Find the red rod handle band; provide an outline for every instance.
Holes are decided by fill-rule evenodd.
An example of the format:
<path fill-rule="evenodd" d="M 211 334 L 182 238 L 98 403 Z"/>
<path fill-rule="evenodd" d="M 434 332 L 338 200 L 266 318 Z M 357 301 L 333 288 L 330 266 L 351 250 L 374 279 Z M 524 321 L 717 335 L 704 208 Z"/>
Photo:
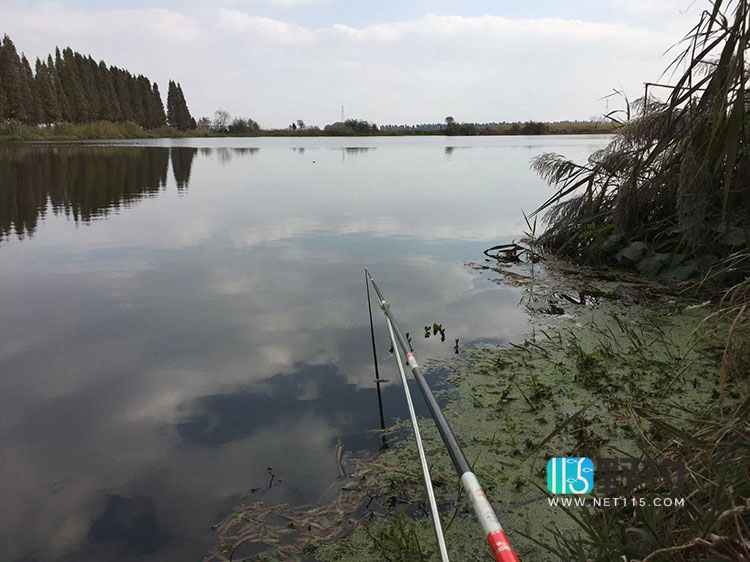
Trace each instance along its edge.
<path fill-rule="evenodd" d="M 503 531 L 493 531 L 488 536 L 488 542 L 492 550 L 496 562 L 519 562 L 519 560 L 512 548 L 506 535 Z"/>

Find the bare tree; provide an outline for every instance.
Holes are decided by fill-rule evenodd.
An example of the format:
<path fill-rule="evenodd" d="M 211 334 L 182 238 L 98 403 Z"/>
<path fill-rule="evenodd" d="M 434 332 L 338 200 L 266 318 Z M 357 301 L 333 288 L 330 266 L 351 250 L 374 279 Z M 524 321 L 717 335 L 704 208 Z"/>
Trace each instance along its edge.
<path fill-rule="evenodd" d="M 305 124 L 303 120 L 302 119 L 298 119 L 296 125 L 297 123 L 297 128 L 301 130 L 305 129 Z"/>
<path fill-rule="evenodd" d="M 230 113 L 222 109 L 218 109 L 215 113 L 215 119 L 214 117 L 213 127 L 215 130 L 220 131 L 227 129 L 230 119 Z"/>

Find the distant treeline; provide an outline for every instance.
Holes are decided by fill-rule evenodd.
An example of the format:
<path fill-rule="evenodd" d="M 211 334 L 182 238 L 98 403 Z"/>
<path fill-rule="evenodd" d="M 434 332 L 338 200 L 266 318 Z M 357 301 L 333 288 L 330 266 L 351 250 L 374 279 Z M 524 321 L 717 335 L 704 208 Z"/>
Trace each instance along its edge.
<path fill-rule="evenodd" d="M 343 122 L 338 122 L 324 126 L 323 134 L 338 136 L 365 136 L 373 134 L 377 134 L 380 132 L 376 124 L 364 120 L 354 119 L 348 119 Z"/>
<path fill-rule="evenodd" d="M 601 121 L 572 121 L 550 122 L 528 121 L 522 122 L 482 123 L 459 123 L 449 117 L 445 123 L 438 123 L 414 125 L 385 125 L 379 128 L 383 134 L 407 134 L 466 135 L 529 135 L 562 134 L 608 133 L 614 130 L 614 124 Z"/>
<path fill-rule="evenodd" d="M 612 132 L 615 128 L 614 123 L 601 121 L 592 119 L 588 121 L 569 121 L 547 122 L 532 121 L 520 122 L 464 123 L 425 123 L 414 125 L 400 125 L 388 124 L 380 127 L 379 131 L 384 134 L 407 135 L 411 134 L 422 135 L 513 135 L 564 134 L 599 133 L 605 133 Z"/>
<path fill-rule="evenodd" d="M 85 56 L 66 48 L 61 50 L 57 48 L 54 56 L 48 55 L 46 60 L 36 59 L 34 72 L 25 55 L 19 55 L 10 37 L 5 35 L 0 46 L 0 121 L 21 123 L 29 125 L 50 125 L 64 122 L 77 124 L 104 121 L 136 124 L 145 129 L 156 129 L 168 125 L 183 131 L 197 127 L 187 106 L 180 84 L 169 81 L 166 113 L 158 86 L 143 75 L 133 75 L 129 71 L 108 65 L 103 61 L 97 62 L 90 56 Z"/>
<path fill-rule="evenodd" d="M 444 124 L 439 123 L 414 125 L 385 125 L 380 127 L 366 120 L 348 119 L 348 120 L 327 125 L 322 129 L 316 126 L 300 126 L 293 124 L 285 129 L 266 130 L 258 128 L 243 136 L 393 136 L 426 135 L 470 136 L 477 135 L 534 135 L 557 134 L 605 134 L 614 132 L 616 124 L 603 121 L 579 121 L 541 122 L 533 121 L 510 123 L 458 123 L 454 121 L 448 121 Z M 233 133 L 231 126 L 227 132 Z M 297 123 L 303 123 L 300 119 Z"/>

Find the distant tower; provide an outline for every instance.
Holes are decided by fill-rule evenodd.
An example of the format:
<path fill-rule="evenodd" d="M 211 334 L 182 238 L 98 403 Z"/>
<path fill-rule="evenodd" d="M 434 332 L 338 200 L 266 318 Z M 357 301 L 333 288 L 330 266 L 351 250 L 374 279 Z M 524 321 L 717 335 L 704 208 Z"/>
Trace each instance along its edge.
<path fill-rule="evenodd" d="M 344 106 L 343 104 L 341 107 L 341 122 L 343 123 L 345 121 Z"/>

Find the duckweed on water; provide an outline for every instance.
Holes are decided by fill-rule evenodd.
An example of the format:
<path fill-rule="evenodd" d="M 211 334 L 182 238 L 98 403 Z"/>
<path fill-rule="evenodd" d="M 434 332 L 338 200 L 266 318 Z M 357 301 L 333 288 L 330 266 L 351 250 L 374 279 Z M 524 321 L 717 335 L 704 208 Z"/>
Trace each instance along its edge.
<path fill-rule="evenodd" d="M 543 271 L 541 282 L 529 283 L 522 304 L 532 312 L 532 326 L 525 342 L 503 346 L 478 346 L 465 349 L 461 357 L 450 363 L 452 391 L 444 397 L 446 415 L 522 560 L 636 560 L 693 538 L 708 541 L 737 540 L 717 533 L 719 523 L 702 520 L 703 529 L 690 529 L 691 507 L 681 510 L 668 508 L 566 511 L 547 502 L 545 462 L 551 457 L 636 457 L 666 455 L 688 461 L 686 496 L 703 493 L 700 473 L 707 461 L 692 444 L 690 457 L 684 435 L 703 435 L 706 412 L 718 398 L 721 364 L 730 323 L 715 316 L 710 318 L 711 306 L 671 295 L 659 286 L 629 279 L 596 280 L 577 272 L 561 273 L 561 266 Z M 348 517 L 342 515 L 340 539 L 332 542 L 333 532 L 308 536 L 298 555 L 321 561 L 401 561 L 438 560 L 433 532 L 429 521 L 417 456 L 410 438 L 363 464 L 370 466 L 353 477 L 361 497 Z M 421 427 L 452 561 L 490 559 L 485 539 L 461 490 L 448 456 L 432 420 L 423 420 Z M 731 419 L 747 394 L 747 374 L 726 381 L 724 410 Z M 740 508 L 747 497 L 747 473 L 735 466 L 739 481 L 720 503 L 725 508 Z M 750 458 L 749 438 L 737 440 L 733 458 Z M 563 309 L 562 315 L 540 313 L 551 305 Z M 581 292 L 598 296 L 594 299 L 564 298 Z M 713 464 L 721 464 L 721 451 L 709 454 Z M 686 547 L 684 560 L 713 558 L 690 558 L 690 547 Z M 737 430 L 748 432 L 746 418 Z M 713 548 L 697 543 L 703 554 Z"/>

